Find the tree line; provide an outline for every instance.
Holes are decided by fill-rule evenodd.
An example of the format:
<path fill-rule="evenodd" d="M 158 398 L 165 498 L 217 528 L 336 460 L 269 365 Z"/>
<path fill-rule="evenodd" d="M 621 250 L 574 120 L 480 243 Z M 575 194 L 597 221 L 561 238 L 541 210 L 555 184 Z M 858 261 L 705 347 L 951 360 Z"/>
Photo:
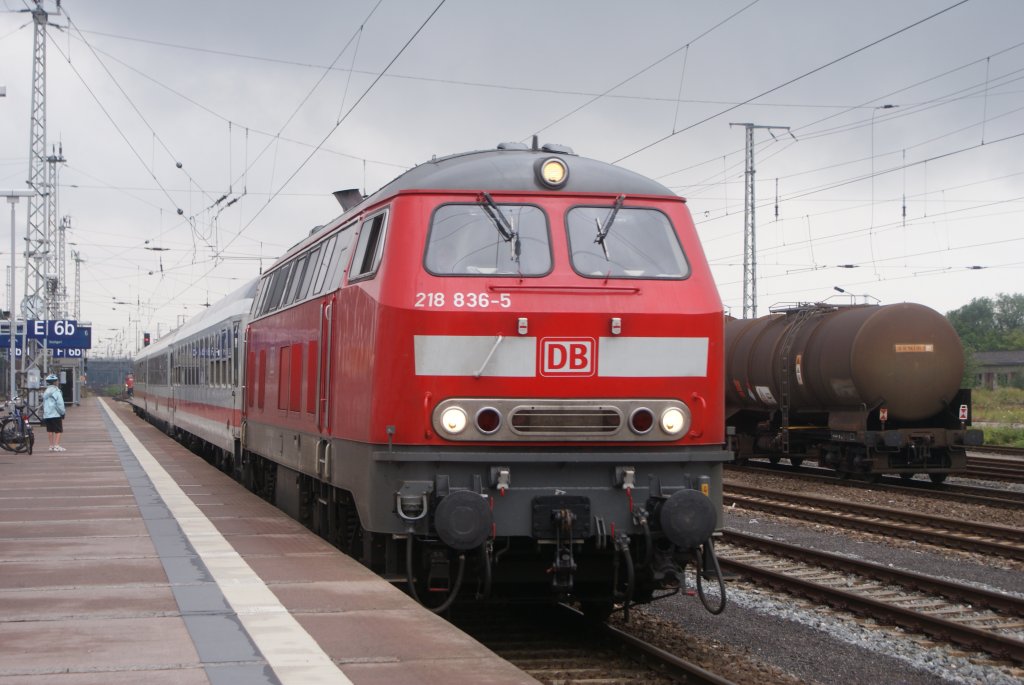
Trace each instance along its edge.
<path fill-rule="evenodd" d="M 1024 350 L 1024 294 L 1006 294 L 1000 293 L 994 298 L 984 297 L 972 299 L 970 303 L 958 309 L 948 312 L 946 316 L 960 337 L 964 347 L 967 360 L 964 378 L 967 388 L 974 383 L 977 366 L 973 359 L 973 352 L 1009 351 Z"/>
<path fill-rule="evenodd" d="M 945 315 L 959 335 L 965 348 L 975 352 L 1024 350 L 1024 294 L 1000 294 L 994 298 L 984 297 L 972 299 L 970 303 Z"/>

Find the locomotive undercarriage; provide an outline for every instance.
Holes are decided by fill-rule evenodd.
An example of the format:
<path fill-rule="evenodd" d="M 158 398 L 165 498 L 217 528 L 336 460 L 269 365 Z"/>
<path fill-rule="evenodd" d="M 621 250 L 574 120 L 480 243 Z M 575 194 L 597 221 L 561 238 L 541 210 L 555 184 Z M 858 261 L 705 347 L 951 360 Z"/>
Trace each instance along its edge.
<path fill-rule="evenodd" d="M 387 513 L 391 530 L 384 529 L 373 511 L 362 511 L 353 490 L 340 487 L 240 448 L 230 452 L 176 429 L 174 437 L 211 463 L 380 575 L 405 587 L 420 603 L 441 612 L 456 599 L 516 598 L 526 600 L 576 599 L 586 614 L 601 620 L 618 606 L 628 613 L 630 605 L 653 601 L 685 591 L 685 568 L 695 569 L 699 595 L 709 610 L 717 613 L 724 609 L 724 586 L 715 598 L 704 595 L 704 582 L 722 583 L 711 532 L 688 533 L 687 526 L 711 531 L 719 527 L 721 463 L 727 453 L 696 454 L 689 463 L 638 463 L 637 467 L 615 466 L 612 451 L 603 464 L 560 462 L 549 467 L 564 473 L 568 469 L 580 483 L 602 476 L 607 482 L 600 486 L 595 482 L 580 490 L 588 494 L 545 494 L 559 491 L 551 486 L 531 487 L 525 472 L 533 465 L 506 460 L 512 466 L 496 469 L 496 476 L 505 487 L 487 499 L 480 464 L 449 464 L 449 477 L 419 481 L 417 474 L 444 471 L 446 465 L 418 457 L 406 463 L 380 457 L 368 461 L 397 494 Z M 461 504 L 485 502 L 488 513 L 518 500 L 515 511 L 493 517 L 482 541 L 464 539 L 459 517 L 467 513 L 458 508 L 443 540 L 437 528 L 437 512 L 445 499 Z M 595 515 L 611 502 L 618 514 L 613 517 Z M 457 489 L 450 484 L 464 480 L 477 488 Z M 514 487 L 509 474 L 521 474 L 523 483 Z M 707 510 L 689 511 L 693 504 L 707 502 Z M 648 482 L 640 486 L 636 473 L 645 474 Z M 681 539 L 682 545 L 671 542 L 668 532 Z M 414 501 L 421 502 L 427 511 L 417 511 Z M 550 474 L 534 474 L 542 483 Z M 442 497 L 438 491 L 445 482 L 448 488 Z M 675 519 L 663 512 L 675 508 Z"/>
<path fill-rule="evenodd" d="M 569 451 L 544 455 L 551 463 L 538 464 L 537 454 L 451 452 L 440 455 L 427 449 L 374 447 L 336 441 L 315 460 L 321 475 L 306 473 L 247 453 L 243 456 L 253 489 L 372 570 L 405 587 L 421 602 L 440 611 L 456 598 L 575 598 L 593 615 L 606 614 L 613 606 L 644 602 L 681 591 L 687 564 L 700 568 L 700 581 L 720 580 L 711 537 L 719 522 L 723 451 L 682 454 L 676 451 L 652 464 L 648 453 L 631 454 L 633 466 L 624 466 L 622 450 L 602 455 Z M 561 489 L 550 483 L 573 482 Z"/>

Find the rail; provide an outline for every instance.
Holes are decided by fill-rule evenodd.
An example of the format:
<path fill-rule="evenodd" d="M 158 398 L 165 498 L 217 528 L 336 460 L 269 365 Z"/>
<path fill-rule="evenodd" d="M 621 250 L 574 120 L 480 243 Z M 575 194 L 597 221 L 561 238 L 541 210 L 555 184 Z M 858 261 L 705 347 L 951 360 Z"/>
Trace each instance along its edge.
<path fill-rule="evenodd" d="M 822 552 L 738 532 L 726 530 L 718 549 L 722 567 L 763 584 L 902 627 L 906 629 L 1024 664 L 1024 641 L 1016 637 L 1024 623 L 1024 599 L 848 557 Z"/>
<path fill-rule="evenodd" d="M 937 484 L 920 480 L 909 480 L 894 476 L 884 476 L 872 482 L 836 478 L 835 472 L 830 469 L 804 466 L 796 467 L 771 464 L 767 462 L 751 460 L 742 465 L 727 465 L 727 470 L 744 471 L 766 471 L 776 476 L 794 480 L 824 482 L 837 487 L 876 490 L 880 489 L 922 497 L 1004 508 L 1017 509 L 1024 507 L 1024 492 L 986 487 L 946 483 Z"/>
<path fill-rule="evenodd" d="M 468 634 L 511 663 L 543 683 L 592 682 L 596 683 L 641 682 L 646 684 L 731 685 L 731 681 L 706 670 L 621 629 L 587 620 L 582 613 L 566 605 L 525 607 L 518 605 L 484 607 L 458 604 L 452 611 L 451 621 Z M 502 617 L 500 622 L 494 620 L 495 615 Z M 633 620 L 640 620 L 640 616 L 635 614 Z"/>
<path fill-rule="evenodd" d="M 723 499 L 725 506 L 735 504 L 751 509 L 867 532 L 898 537 L 941 546 L 994 555 L 1015 560 L 1024 560 L 1024 530 L 1009 527 L 914 513 L 900 509 L 853 503 L 829 498 L 787 493 L 741 485 L 725 480 Z"/>

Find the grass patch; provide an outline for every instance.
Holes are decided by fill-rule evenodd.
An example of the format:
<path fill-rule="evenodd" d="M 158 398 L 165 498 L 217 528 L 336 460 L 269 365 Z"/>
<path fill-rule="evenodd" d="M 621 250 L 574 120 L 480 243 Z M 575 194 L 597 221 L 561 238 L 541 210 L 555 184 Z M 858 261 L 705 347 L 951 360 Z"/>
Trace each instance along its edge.
<path fill-rule="evenodd" d="M 994 390 L 976 389 L 972 390 L 972 418 L 975 423 L 1000 424 L 994 426 L 988 425 L 983 427 L 985 445 L 1001 446 L 1024 447 L 1024 389 L 1008 387 Z"/>
<path fill-rule="evenodd" d="M 991 446 L 1006 446 L 1011 447 L 1024 448 L 1024 428 L 1017 428 L 998 426 L 994 427 L 990 426 L 983 427 L 984 437 L 984 444 Z"/>
<path fill-rule="evenodd" d="M 1024 389 L 1007 387 L 994 390 L 972 389 L 972 400 L 973 420 L 986 422 L 1006 424 L 1024 424 Z"/>

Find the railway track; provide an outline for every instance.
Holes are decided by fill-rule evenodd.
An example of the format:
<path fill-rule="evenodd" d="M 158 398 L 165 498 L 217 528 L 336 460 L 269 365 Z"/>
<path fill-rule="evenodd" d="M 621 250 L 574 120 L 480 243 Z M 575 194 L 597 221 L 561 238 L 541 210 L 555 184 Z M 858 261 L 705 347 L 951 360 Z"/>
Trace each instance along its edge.
<path fill-rule="evenodd" d="M 889 624 L 1014 662 L 1019 670 L 1024 663 L 1024 600 L 1013 596 L 979 589 L 848 557 L 816 551 L 727 529 L 718 550 L 723 570 L 739 574 L 759 583 L 841 609 L 868 616 Z"/>
<path fill-rule="evenodd" d="M 975 456 L 968 456 L 967 467 L 964 476 L 982 479 L 990 479 L 1016 483 L 1024 483 L 1024 461 L 1018 457 L 1010 458 Z M 1004 451 L 1002 454 L 1011 454 Z"/>
<path fill-rule="evenodd" d="M 755 461 L 748 461 L 744 466 L 728 465 L 726 472 L 730 470 L 743 471 L 765 471 L 771 474 L 799 480 L 825 482 L 835 486 L 865 489 L 882 489 L 924 497 L 956 501 L 965 503 L 1013 509 L 1024 508 L 1024 492 L 993 488 L 944 483 L 936 484 L 919 480 L 907 480 L 897 477 L 886 476 L 874 482 L 868 482 L 836 478 L 834 472 L 828 469 L 804 466 L 798 467 L 774 465 L 767 462 Z"/>
<path fill-rule="evenodd" d="M 902 509 L 854 503 L 829 498 L 803 495 L 741 485 L 730 481 L 725 481 L 723 499 L 725 506 L 738 505 L 745 508 L 867 532 L 903 538 L 945 547 L 986 554 L 1017 560 L 1024 560 L 1024 530 L 1003 526 L 918 514 Z"/>
<path fill-rule="evenodd" d="M 640 682 L 653 685 L 681 684 L 696 685 L 732 685 L 729 681 L 612 626 L 595 624 L 585 619 L 581 613 L 567 606 L 531 608 L 516 605 L 504 607 L 461 606 L 452 611 L 451 621 L 478 641 L 541 682 L 551 685 L 571 683 L 575 685 L 628 685 Z"/>
<path fill-rule="evenodd" d="M 1007 446 L 987 445 L 971 449 L 971 453 L 976 454 L 996 454 L 1001 455 L 1014 456 L 1024 460 L 1024 448 Z"/>

